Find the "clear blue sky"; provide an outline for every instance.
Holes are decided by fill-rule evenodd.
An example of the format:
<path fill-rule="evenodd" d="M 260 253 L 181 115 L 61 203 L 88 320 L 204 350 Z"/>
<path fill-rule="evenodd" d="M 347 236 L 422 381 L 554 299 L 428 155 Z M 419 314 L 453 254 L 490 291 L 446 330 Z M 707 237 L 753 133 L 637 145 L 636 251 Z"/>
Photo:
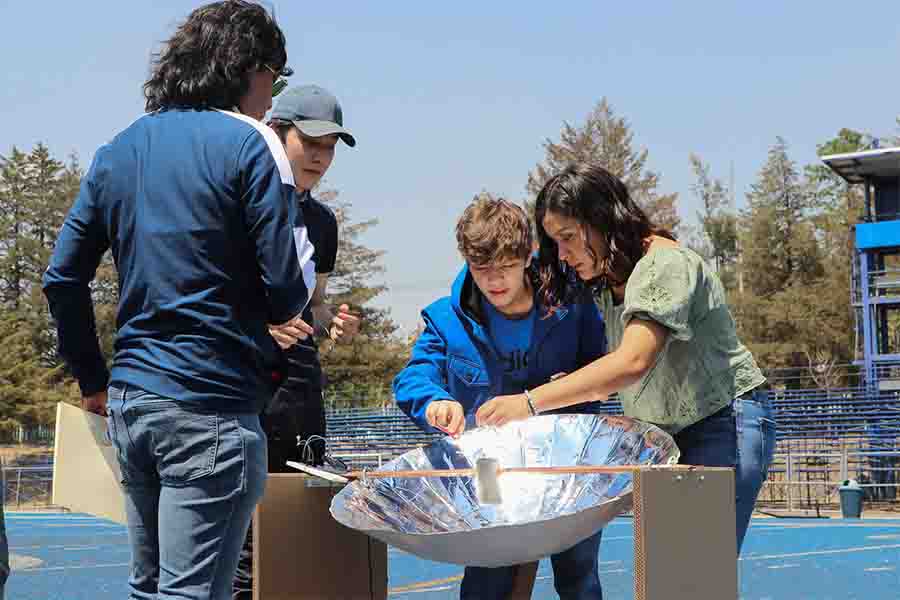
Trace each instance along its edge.
<path fill-rule="evenodd" d="M 651 168 L 661 173 L 661 190 L 679 192 L 679 213 L 692 221 L 698 206 L 690 191 L 689 152 L 696 152 L 726 181 L 733 160 L 739 207 L 777 135 L 788 140 L 792 157 L 802 165 L 815 160 L 815 146 L 846 126 L 879 135 L 897 134 L 895 119 L 900 113 L 900 2 L 784 2 L 772 0 L 761 2 L 346 2 L 274 2 L 275 12 L 287 36 L 293 83 L 313 82 L 329 88 L 343 101 L 346 123 L 360 143 L 353 150 L 341 146 L 327 181 L 354 205 L 354 217 L 381 219 L 363 242 L 386 251 L 388 292 L 379 300 L 405 328 L 415 327 L 419 308 L 445 292 L 460 262 L 451 233 L 455 219 L 474 194 L 483 189 L 522 200 L 528 171 L 542 158 L 541 141 L 557 135 L 563 121 L 580 122 L 603 96 L 632 123 L 637 144 L 649 150 Z M 26 150 L 43 140 L 58 157 L 77 151 L 86 167 L 96 149 L 143 111 L 141 85 L 146 77 L 150 52 L 198 2 L 168 0 L 152 2 L 50 2 L 1 0 L 0 155 L 16 145 Z"/>

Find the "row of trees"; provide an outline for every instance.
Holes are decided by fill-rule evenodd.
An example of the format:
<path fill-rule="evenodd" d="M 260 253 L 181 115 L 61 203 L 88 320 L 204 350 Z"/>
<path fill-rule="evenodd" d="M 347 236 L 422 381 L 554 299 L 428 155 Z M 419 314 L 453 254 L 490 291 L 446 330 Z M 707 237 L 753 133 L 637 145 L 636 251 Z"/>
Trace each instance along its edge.
<path fill-rule="evenodd" d="M 787 142 L 777 137 L 740 211 L 734 211 L 732 191 L 699 156 L 689 155 L 688 164 L 695 178 L 691 190 L 701 206 L 693 226 L 679 220 L 676 194 L 663 191 L 660 175 L 649 168 L 649 151 L 635 147 L 631 124 L 603 98 L 580 125 L 564 123 L 558 139 L 544 141 L 545 157 L 527 176 L 528 207 L 545 180 L 572 161 L 598 162 L 621 178 L 654 221 L 670 229 L 715 265 L 728 291 L 742 337 L 766 368 L 805 367 L 816 384 L 830 387 L 841 382 L 815 376 L 832 371 L 809 368 L 848 362 L 855 357 L 857 329 L 850 303 L 851 230 L 861 209 L 861 194 L 819 163 L 800 167 L 791 159 Z M 78 191 L 83 170 L 74 156 L 64 162 L 54 158 L 42 143 L 26 153 L 14 147 L 8 156 L 0 156 L 0 427 L 52 422 L 54 405 L 61 399 L 77 399 L 77 388 L 57 356 L 54 330 L 39 286 L 52 249 L 55 236 Z M 347 302 L 364 316 L 362 334 L 350 345 L 323 346 L 329 401 L 336 405 L 383 404 L 390 402 L 390 381 L 408 357 L 410 341 L 396 337 L 397 327 L 386 310 L 369 307 L 367 303 L 387 289 L 374 281 L 384 274 L 383 252 L 366 247 L 360 239 L 378 220 L 353 222 L 351 205 L 332 190 L 319 194 L 336 211 L 341 235 L 338 260 L 329 288 L 332 303 Z M 99 269 L 93 290 L 98 330 L 106 356 L 112 357 L 117 290 L 114 266 L 107 257 Z M 857 131 L 843 130 L 817 147 L 820 155 L 864 149 L 871 141 Z"/>

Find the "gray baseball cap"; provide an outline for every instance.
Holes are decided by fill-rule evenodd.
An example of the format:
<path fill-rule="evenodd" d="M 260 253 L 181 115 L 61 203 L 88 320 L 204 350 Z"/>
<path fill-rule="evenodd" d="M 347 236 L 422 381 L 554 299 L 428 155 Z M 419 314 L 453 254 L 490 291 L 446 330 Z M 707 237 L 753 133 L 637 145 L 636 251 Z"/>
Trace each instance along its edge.
<path fill-rule="evenodd" d="M 356 142 L 352 134 L 343 127 L 343 117 L 341 107 L 336 97 L 325 89 L 315 85 L 305 85 L 287 89 L 279 95 L 269 119 L 276 120 L 290 121 L 304 134 L 311 137 L 319 137 L 336 134 L 350 147 L 355 146 Z"/>

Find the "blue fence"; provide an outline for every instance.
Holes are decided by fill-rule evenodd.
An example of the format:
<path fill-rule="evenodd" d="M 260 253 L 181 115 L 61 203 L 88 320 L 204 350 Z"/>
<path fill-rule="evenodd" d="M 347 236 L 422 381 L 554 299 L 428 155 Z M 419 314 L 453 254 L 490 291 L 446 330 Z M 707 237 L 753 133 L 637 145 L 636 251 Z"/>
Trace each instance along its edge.
<path fill-rule="evenodd" d="M 877 444 L 879 440 L 891 446 L 900 434 L 900 392 L 892 391 L 867 395 L 865 388 L 857 387 L 828 390 L 809 389 L 797 390 L 774 390 L 770 392 L 770 400 L 774 409 L 779 440 L 820 440 L 828 442 L 851 438 L 866 438 Z M 427 443 L 435 437 L 423 432 L 396 408 L 379 409 L 342 409 L 329 411 L 327 416 L 329 436 L 332 444 L 346 449 L 381 448 L 388 452 Z M 612 399 L 602 407 L 607 414 L 622 414 L 621 405 Z"/>

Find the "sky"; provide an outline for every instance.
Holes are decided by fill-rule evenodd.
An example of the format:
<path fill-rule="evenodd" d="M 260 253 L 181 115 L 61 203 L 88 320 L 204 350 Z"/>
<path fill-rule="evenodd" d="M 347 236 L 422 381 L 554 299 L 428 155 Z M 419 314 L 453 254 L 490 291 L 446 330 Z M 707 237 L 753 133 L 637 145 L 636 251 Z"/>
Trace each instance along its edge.
<path fill-rule="evenodd" d="M 900 104 L 900 2 L 751 2 L 511 2 L 307 2 L 298 0 L 269 3 L 287 37 L 292 84 L 316 83 L 332 91 L 342 102 L 346 126 L 358 139 L 356 149 L 340 145 L 326 183 L 352 204 L 352 218 L 380 220 L 360 241 L 383 251 L 387 291 L 373 303 L 388 308 L 405 333 L 417 326 L 421 308 L 446 293 L 461 264 L 452 234 L 456 219 L 473 196 L 483 190 L 523 201 L 528 172 L 543 158 L 543 140 L 557 137 L 563 123 L 580 124 L 603 96 L 632 125 L 636 146 L 649 150 L 649 167 L 661 175 L 660 192 L 678 192 L 678 213 L 688 222 L 695 221 L 699 203 L 691 192 L 690 152 L 698 154 L 727 183 L 732 165 L 739 209 L 778 135 L 786 139 L 791 157 L 801 166 L 816 161 L 816 146 L 846 127 L 881 136 L 896 135 Z M 163 0 L 152 2 L 30 2 L 0 0 L 0 154 L 7 155 L 14 145 L 26 151 L 43 141 L 59 159 L 75 152 L 86 168 L 96 150 L 143 112 L 142 88 L 151 55 L 198 2 Z"/>

